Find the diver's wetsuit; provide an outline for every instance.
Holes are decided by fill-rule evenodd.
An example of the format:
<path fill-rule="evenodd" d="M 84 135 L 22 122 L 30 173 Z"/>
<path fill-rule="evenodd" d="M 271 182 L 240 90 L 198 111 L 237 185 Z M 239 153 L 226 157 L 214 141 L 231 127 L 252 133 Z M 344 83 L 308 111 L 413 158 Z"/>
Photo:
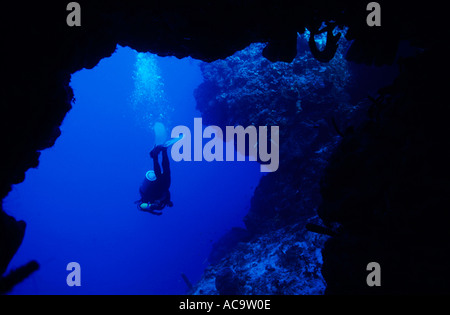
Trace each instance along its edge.
<path fill-rule="evenodd" d="M 153 210 L 161 210 L 167 206 L 172 206 L 172 202 L 170 200 L 170 194 L 169 190 L 171 182 L 171 178 L 169 160 L 167 150 L 167 148 L 161 148 L 162 154 L 162 172 L 159 164 L 158 157 L 158 152 L 151 154 L 151 158 L 152 156 L 154 166 L 154 170 L 156 177 L 156 181 L 150 181 L 146 178 L 141 186 L 139 190 L 141 197 L 140 203 L 146 203 L 151 204 L 150 208 L 147 210 L 140 209 L 140 210 L 147 211 L 154 214 L 160 215 L 160 212 L 156 212 Z"/>

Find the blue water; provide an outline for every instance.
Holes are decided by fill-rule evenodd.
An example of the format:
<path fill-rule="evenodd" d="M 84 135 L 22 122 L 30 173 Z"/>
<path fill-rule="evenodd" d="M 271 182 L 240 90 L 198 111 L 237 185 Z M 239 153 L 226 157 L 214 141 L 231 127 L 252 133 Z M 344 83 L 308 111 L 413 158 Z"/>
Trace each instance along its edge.
<path fill-rule="evenodd" d="M 213 243 L 234 226 L 243 226 L 242 219 L 248 211 L 252 194 L 262 175 L 256 162 L 171 162 L 172 176 L 171 194 L 174 207 L 165 209 L 161 217 L 138 211 L 134 202 L 139 199 L 138 190 L 146 171 L 153 167 L 148 154 L 154 144 L 153 130 L 143 124 L 142 110 L 133 109 L 130 99 L 135 88 L 134 73 L 137 53 L 129 48 L 119 47 L 114 55 L 101 61 L 94 69 L 79 71 L 73 75 L 71 84 L 76 99 L 61 128 L 62 134 L 53 147 L 42 152 L 38 169 L 29 170 L 23 183 L 16 186 L 3 203 L 7 213 L 28 223 L 23 243 L 9 268 L 14 269 L 31 260 L 38 260 L 41 269 L 15 288 L 11 294 L 184 294 L 187 288 L 181 277 L 182 272 L 193 282 L 200 279 Z M 194 117 L 202 117 L 195 109 L 193 91 L 202 81 L 198 60 L 164 57 L 156 57 L 157 65 L 164 87 L 165 100 L 158 104 L 149 104 L 150 108 L 161 110 L 161 104 L 174 108 L 170 116 L 171 126 L 180 125 L 192 126 Z M 71 262 L 78 262 L 81 267 L 81 287 L 68 287 L 66 265 Z"/>

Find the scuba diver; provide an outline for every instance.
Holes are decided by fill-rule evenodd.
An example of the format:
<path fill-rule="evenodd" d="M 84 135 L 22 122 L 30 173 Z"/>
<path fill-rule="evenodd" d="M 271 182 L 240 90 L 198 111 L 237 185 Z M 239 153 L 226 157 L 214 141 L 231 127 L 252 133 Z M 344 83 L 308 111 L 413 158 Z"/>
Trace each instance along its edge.
<path fill-rule="evenodd" d="M 140 200 L 136 202 L 139 210 L 156 215 L 162 215 L 162 211 L 166 206 L 171 207 L 174 205 L 170 199 L 170 194 L 169 190 L 171 182 L 171 178 L 169 160 L 166 146 L 160 145 L 154 147 L 149 156 L 153 159 L 154 168 L 146 173 L 146 177 L 139 190 L 141 196 Z M 162 152 L 162 172 L 159 164 L 158 157 L 160 152 Z"/>

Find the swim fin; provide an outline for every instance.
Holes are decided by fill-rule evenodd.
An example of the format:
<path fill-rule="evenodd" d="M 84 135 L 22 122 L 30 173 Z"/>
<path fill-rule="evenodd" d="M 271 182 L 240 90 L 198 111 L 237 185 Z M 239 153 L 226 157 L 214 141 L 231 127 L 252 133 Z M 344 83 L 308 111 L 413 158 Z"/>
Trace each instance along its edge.
<path fill-rule="evenodd" d="M 182 139 L 183 139 L 184 135 L 183 134 L 177 138 L 174 138 L 167 141 L 163 144 L 163 147 L 167 148 L 171 146 Z"/>

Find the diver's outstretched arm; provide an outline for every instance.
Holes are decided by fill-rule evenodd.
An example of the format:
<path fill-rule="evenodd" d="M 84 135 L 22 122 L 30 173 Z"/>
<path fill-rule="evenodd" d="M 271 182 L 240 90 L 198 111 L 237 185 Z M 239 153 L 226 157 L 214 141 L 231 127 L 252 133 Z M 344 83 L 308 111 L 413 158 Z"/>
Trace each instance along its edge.
<path fill-rule="evenodd" d="M 159 216 L 163 214 L 162 213 L 160 210 L 162 210 L 163 207 L 160 206 L 158 202 L 157 202 L 154 204 L 144 203 L 140 205 L 138 205 L 138 209 L 141 211 L 151 213 L 151 214 Z"/>
<path fill-rule="evenodd" d="M 163 214 L 163 213 L 158 211 L 152 210 L 144 210 L 144 212 L 147 212 L 152 214 L 155 215 L 159 216 Z"/>

